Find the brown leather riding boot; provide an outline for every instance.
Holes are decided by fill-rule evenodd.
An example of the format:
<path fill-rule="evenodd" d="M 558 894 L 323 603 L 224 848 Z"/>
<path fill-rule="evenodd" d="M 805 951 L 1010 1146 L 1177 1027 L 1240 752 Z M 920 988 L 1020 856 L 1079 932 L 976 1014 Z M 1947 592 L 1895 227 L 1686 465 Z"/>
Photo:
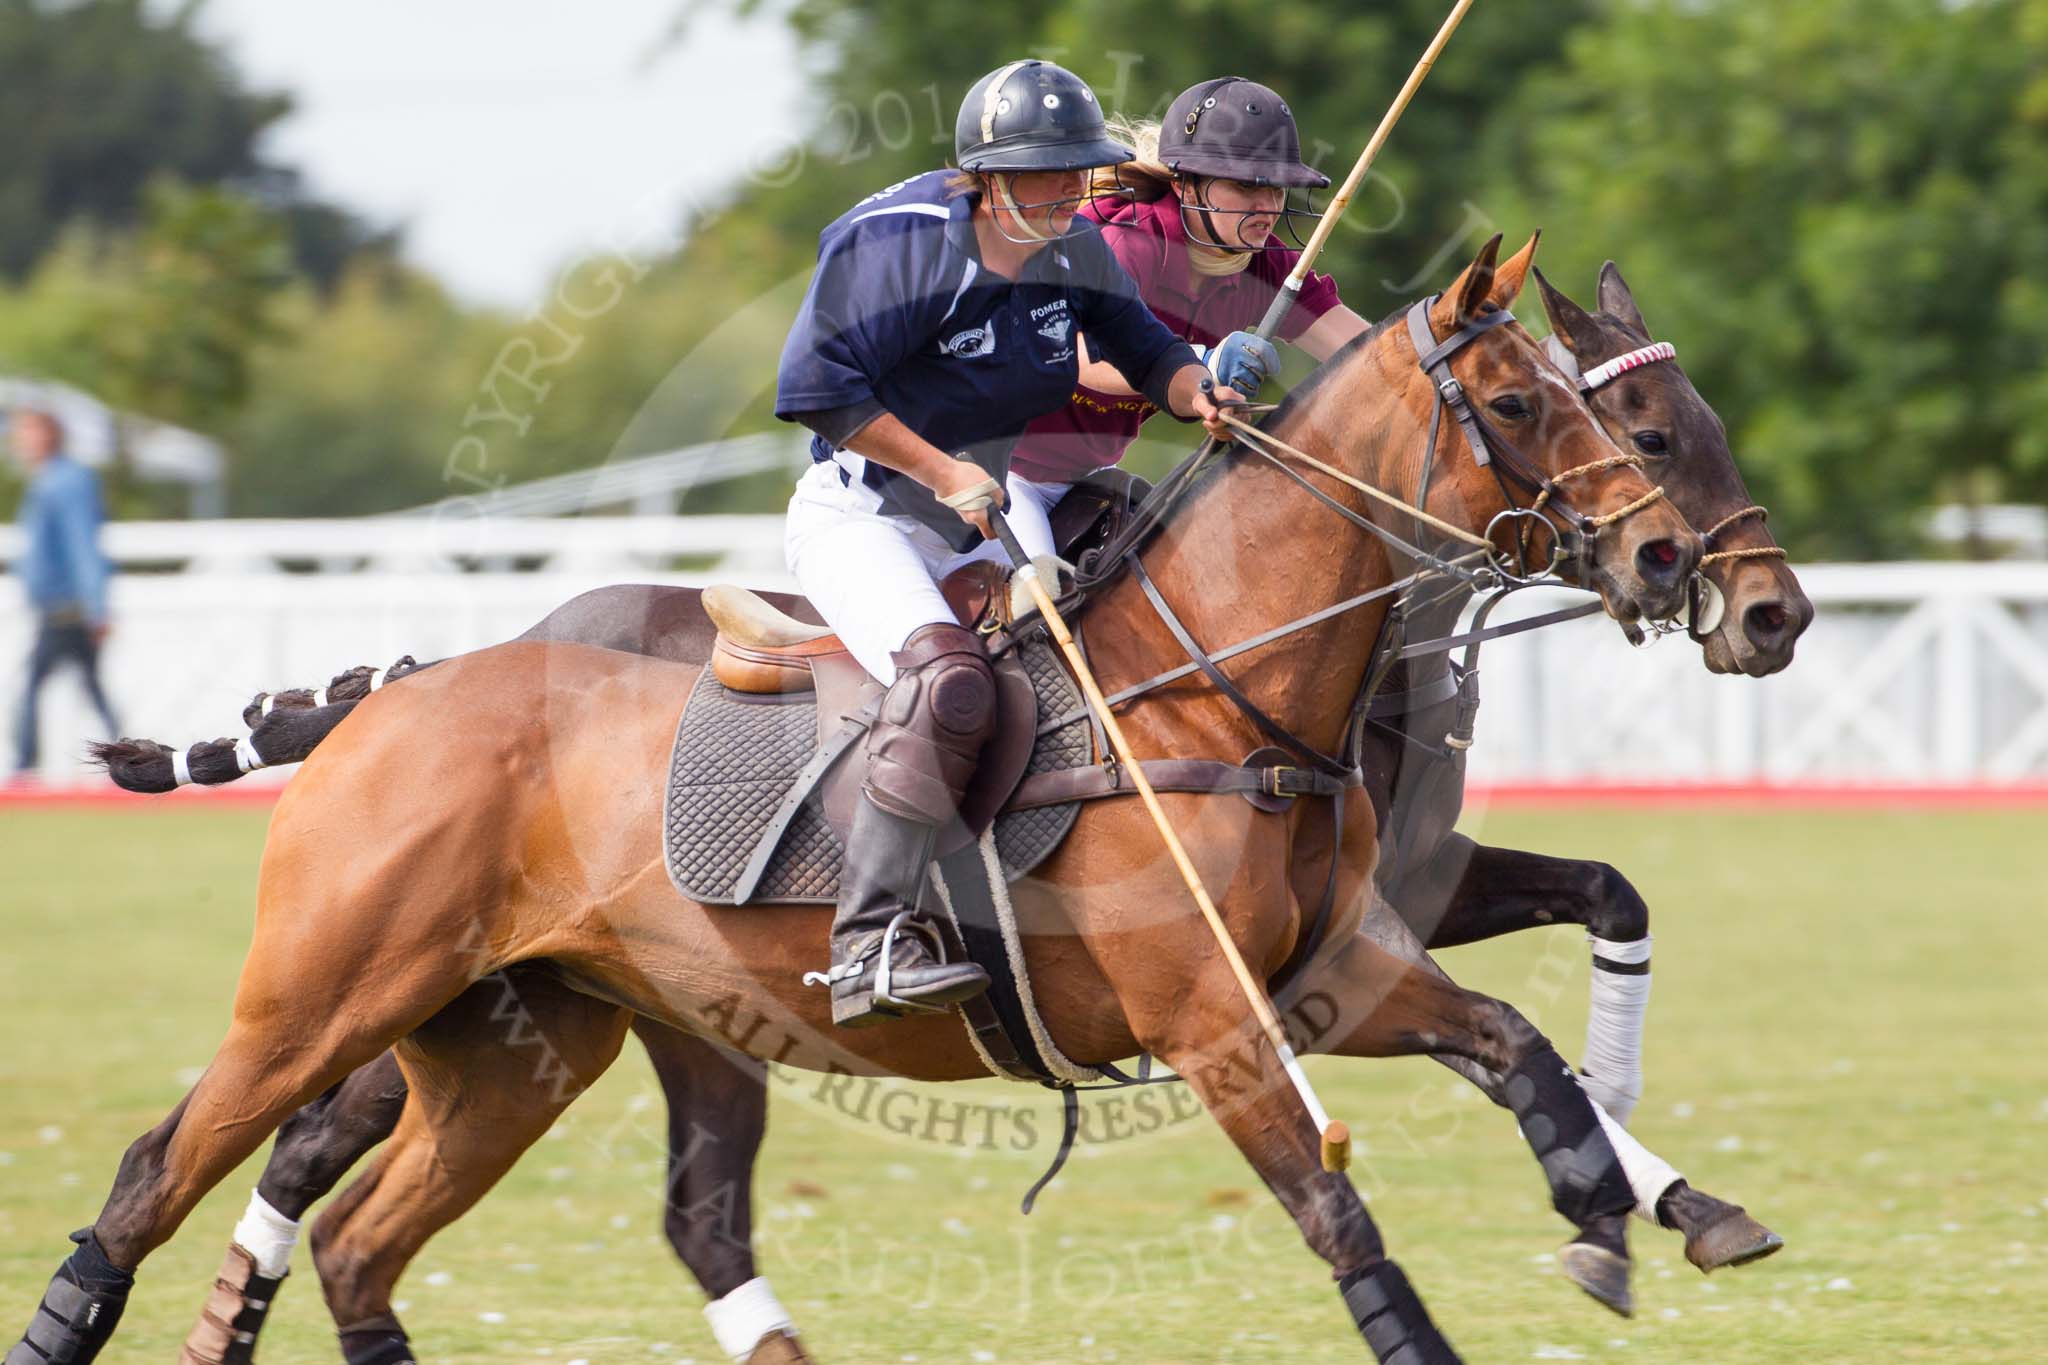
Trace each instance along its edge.
<path fill-rule="evenodd" d="M 918 911 L 938 830 L 953 820 L 979 754 L 995 723 L 994 677 L 978 637 L 957 625 L 937 624 L 922 628 L 894 655 L 898 676 L 886 695 L 868 748 L 869 766 L 849 836 L 832 936 L 832 968 L 805 978 L 830 984 L 835 1024 L 855 1028 L 907 1013 L 937 1013 L 988 988 L 988 974 L 973 962 L 947 962 L 940 932 Z"/>

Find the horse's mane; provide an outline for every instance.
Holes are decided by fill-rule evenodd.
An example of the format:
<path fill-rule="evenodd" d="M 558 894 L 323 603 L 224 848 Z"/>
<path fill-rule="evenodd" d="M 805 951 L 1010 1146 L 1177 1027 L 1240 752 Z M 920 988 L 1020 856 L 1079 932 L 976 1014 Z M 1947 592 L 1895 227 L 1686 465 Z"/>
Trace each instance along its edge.
<path fill-rule="evenodd" d="M 1276 428 L 1285 421 L 1357 353 L 1369 348 L 1388 330 L 1403 319 L 1411 305 L 1403 304 L 1338 349 L 1322 362 L 1289 393 L 1269 416 L 1266 423 Z"/>

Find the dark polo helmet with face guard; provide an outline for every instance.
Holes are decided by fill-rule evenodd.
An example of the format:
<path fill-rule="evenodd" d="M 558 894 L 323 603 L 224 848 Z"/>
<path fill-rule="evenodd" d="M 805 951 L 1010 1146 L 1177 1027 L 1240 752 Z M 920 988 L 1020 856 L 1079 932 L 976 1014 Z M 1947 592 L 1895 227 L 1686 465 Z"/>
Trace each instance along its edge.
<path fill-rule="evenodd" d="M 1088 84 L 1058 65 L 1034 59 L 1008 63 L 978 80 L 963 100 L 956 122 L 956 163 L 963 171 L 1001 173 L 1089 169 L 1133 160 L 1134 150 L 1108 136 L 1100 106 Z"/>
<path fill-rule="evenodd" d="M 1158 159 L 1169 169 L 1182 174 L 1234 180 L 1256 185 L 1309 189 L 1326 188 L 1332 183 L 1326 175 L 1302 163 L 1298 131 L 1289 107 L 1272 89 L 1247 79 L 1233 76 L 1204 81 L 1178 95 L 1162 121 Z"/>

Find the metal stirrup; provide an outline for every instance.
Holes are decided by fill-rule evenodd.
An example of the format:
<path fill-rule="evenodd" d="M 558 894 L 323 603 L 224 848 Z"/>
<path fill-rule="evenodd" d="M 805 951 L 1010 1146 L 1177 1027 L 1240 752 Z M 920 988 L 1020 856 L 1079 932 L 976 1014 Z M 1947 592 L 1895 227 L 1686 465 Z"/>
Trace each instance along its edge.
<path fill-rule="evenodd" d="M 907 909 L 896 912 L 884 930 L 880 942 L 880 961 L 877 967 L 872 996 L 874 1003 L 917 1012 L 946 1012 L 931 1006 L 898 998 L 893 993 L 893 951 L 898 935 L 905 927 L 923 937 L 933 949 L 937 960 L 936 965 L 949 965 L 942 938 L 929 926 L 917 919 L 913 911 Z"/>

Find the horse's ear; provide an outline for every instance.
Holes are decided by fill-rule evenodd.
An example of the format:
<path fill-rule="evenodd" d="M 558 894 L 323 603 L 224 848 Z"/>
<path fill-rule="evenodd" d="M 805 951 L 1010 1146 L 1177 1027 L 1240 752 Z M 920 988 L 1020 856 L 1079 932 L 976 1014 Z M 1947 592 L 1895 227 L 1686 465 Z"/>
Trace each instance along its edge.
<path fill-rule="evenodd" d="M 1651 334 L 1636 305 L 1631 291 L 1615 263 L 1610 259 L 1603 266 L 1599 277 L 1598 300 L 1601 309 L 1647 339 Z"/>
<path fill-rule="evenodd" d="M 1488 298 L 1494 284 L 1498 251 L 1503 239 L 1497 232 L 1483 246 L 1478 256 L 1453 285 L 1447 296 L 1453 301 L 1452 323 L 1454 328 L 1462 328 L 1479 315 Z"/>
<path fill-rule="evenodd" d="M 1534 273 L 1538 284 L 1539 294 L 1552 332 L 1566 349 L 1579 356 L 1590 354 L 1597 348 L 1599 337 L 1598 324 L 1587 312 L 1551 284 L 1538 268 Z"/>
<path fill-rule="evenodd" d="M 1528 271 L 1532 268 L 1541 233 L 1539 228 L 1531 237 L 1525 246 L 1497 268 L 1494 284 L 1489 294 L 1489 301 L 1504 309 L 1511 308 L 1522 291 Z"/>

